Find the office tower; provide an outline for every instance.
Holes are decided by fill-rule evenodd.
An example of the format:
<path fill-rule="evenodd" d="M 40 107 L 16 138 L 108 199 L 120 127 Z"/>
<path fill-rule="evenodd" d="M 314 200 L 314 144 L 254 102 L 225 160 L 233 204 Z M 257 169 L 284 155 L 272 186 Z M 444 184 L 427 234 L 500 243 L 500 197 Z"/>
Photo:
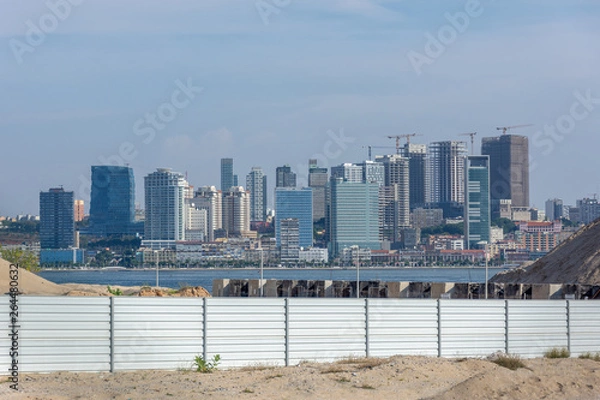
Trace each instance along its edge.
<path fill-rule="evenodd" d="M 379 184 L 372 182 L 359 183 L 343 181 L 342 178 L 331 178 L 331 200 L 329 221 L 330 237 L 330 253 L 332 257 L 338 257 L 344 248 L 349 248 L 356 245 L 361 248 L 374 250 L 380 249 L 379 232 Z"/>
<path fill-rule="evenodd" d="M 362 182 L 375 182 L 382 186 L 384 185 L 385 179 L 385 170 L 384 166 L 381 162 L 369 160 L 356 164 L 362 168 Z"/>
<path fill-rule="evenodd" d="M 129 167 L 115 166 L 91 166 L 91 178 L 90 233 L 100 236 L 123 235 L 133 233 L 133 225 L 135 218 L 135 186 L 133 169 Z"/>
<path fill-rule="evenodd" d="M 266 221 L 267 199 L 267 177 L 263 174 L 263 170 L 259 167 L 253 167 L 250 172 L 246 177 L 246 187 L 250 194 L 250 221 Z"/>
<path fill-rule="evenodd" d="M 276 168 L 276 187 L 296 187 L 296 174 L 291 171 L 291 167 L 288 165 Z"/>
<path fill-rule="evenodd" d="M 475 249 L 482 246 L 477 244 L 482 241 L 491 244 L 490 235 L 491 208 L 490 205 L 490 163 L 489 156 L 467 156 L 465 159 L 465 204 L 464 225 L 465 249 Z"/>
<path fill-rule="evenodd" d="M 280 220 L 280 258 L 282 263 L 291 262 L 298 262 L 300 249 L 299 240 L 300 233 L 299 222 L 298 218 L 288 218 Z"/>
<path fill-rule="evenodd" d="M 231 187 L 236 185 L 234 181 L 233 164 L 233 158 L 221 158 L 221 191 L 223 192 L 228 191 Z"/>
<path fill-rule="evenodd" d="M 145 190 L 145 216 L 144 243 L 152 248 L 173 248 L 176 241 L 185 240 L 185 194 L 188 184 L 183 175 L 166 168 L 160 168 L 144 178 Z"/>
<path fill-rule="evenodd" d="M 40 245 L 41 249 L 67 249 L 74 246 L 74 235 L 75 231 L 74 218 L 74 192 L 66 192 L 62 188 L 52 188 L 47 192 L 40 192 Z"/>
<path fill-rule="evenodd" d="M 410 209 L 412 210 L 418 207 L 422 207 L 427 202 L 426 198 L 427 184 L 427 146 L 423 144 L 415 144 L 407 143 L 404 147 L 403 155 L 409 159 L 409 181 L 410 203 Z"/>
<path fill-rule="evenodd" d="M 563 200 L 555 198 L 556 199 L 548 199 L 545 203 L 545 211 L 547 219 L 550 221 L 558 220 L 565 217 L 564 207 Z"/>
<path fill-rule="evenodd" d="M 228 236 L 242 236 L 250 231 L 250 193 L 240 186 L 235 186 L 223 193 L 223 227 L 226 231 Z"/>
<path fill-rule="evenodd" d="M 221 229 L 223 220 L 222 205 L 223 205 L 222 192 L 217 190 L 215 186 L 203 186 L 196 191 L 193 199 L 188 200 L 192 208 L 206 210 L 207 218 L 208 218 L 204 241 L 214 241 L 215 237 L 215 231 Z"/>
<path fill-rule="evenodd" d="M 382 239 L 394 242 L 398 241 L 400 228 L 409 226 L 410 222 L 410 197 L 409 174 L 409 159 L 400 155 L 388 155 L 384 156 L 379 156 L 375 159 L 382 164 L 384 168 L 384 188 L 381 193 L 381 213 L 380 217 L 382 225 Z"/>
<path fill-rule="evenodd" d="M 529 207 L 529 168 L 528 145 L 528 138 L 524 136 L 514 135 L 503 135 L 496 137 L 488 137 L 482 139 L 482 143 L 481 154 L 490 156 L 490 191 L 492 203 L 492 213 L 494 218 L 498 217 L 498 207 L 500 200 L 507 199 L 511 199 L 511 207 Z"/>
<path fill-rule="evenodd" d="M 341 178 L 345 181 L 350 182 L 359 183 L 363 182 L 363 167 L 355 164 L 349 163 L 344 163 L 338 166 L 331 167 L 331 179 Z"/>
<path fill-rule="evenodd" d="M 210 225 L 209 216 L 209 210 L 201 204 L 194 202 L 194 199 L 185 198 L 186 207 L 185 212 L 186 223 L 185 230 L 185 237 L 186 241 L 208 241 Z"/>
<path fill-rule="evenodd" d="M 317 221 L 321 219 L 325 218 L 326 208 L 326 191 L 328 180 L 328 172 L 327 168 L 319 168 L 316 160 L 309 160 L 308 183 L 309 187 L 311 187 L 313 191 L 313 221 Z"/>
<path fill-rule="evenodd" d="M 444 218 L 454 218 L 461 217 L 464 213 L 464 159 L 468 154 L 466 142 L 454 141 L 443 141 L 431 143 L 428 149 L 427 162 L 428 166 L 427 171 L 428 179 L 427 202 L 432 204 L 435 208 L 442 208 L 444 213 Z"/>
<path fill-rule="evenodd" d="M 299 189 L 295 188 L 285 188 L 281 187 L 275 189 L 275 232 L 277 245 L 281 246 L 281 220 L 292 218 L 298 219 L 299 229 L 299 245 L 304 248 L 313 246 L 313 227 L 312 192 L 312 188 L 306 188 Z"/>
<path fill-rule="evenodd" d="M 77 222 L 82 222 L 85 216 L 84 200 L 81 200 L 77 199 L 75 200 L 74 201 L 74 221 Z"/>

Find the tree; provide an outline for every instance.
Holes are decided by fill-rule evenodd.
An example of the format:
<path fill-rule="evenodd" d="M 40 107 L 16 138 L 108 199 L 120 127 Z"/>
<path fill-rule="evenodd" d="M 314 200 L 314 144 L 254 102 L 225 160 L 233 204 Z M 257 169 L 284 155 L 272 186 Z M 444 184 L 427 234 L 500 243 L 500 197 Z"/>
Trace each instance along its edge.
<path fill-rule="evenodd" d="M 24 268 L 28 271 L 36 273 L 40 271 L 39 258 L 31 251 L 25 250 L 17 248 L 11 249 L 3 249 L 0 245 L 0 253 L 2 254 L 2 258 L 9 262 L 14 264 L 18 264 L 20 268 Z"/>
<path fill-rule="evenodd" d="M 502 228 L 505 235 L 514 231 L 518 230 L 518 228 L 514 221 L 511 220 L 507 218 L 499 218 L 492 221 L 492 225 Z"/>

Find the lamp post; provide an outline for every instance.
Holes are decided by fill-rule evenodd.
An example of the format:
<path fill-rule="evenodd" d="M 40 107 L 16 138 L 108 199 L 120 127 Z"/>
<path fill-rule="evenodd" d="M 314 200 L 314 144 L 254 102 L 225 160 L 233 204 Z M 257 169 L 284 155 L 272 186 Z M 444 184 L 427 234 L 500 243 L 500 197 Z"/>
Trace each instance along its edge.
<path fill-rule="evenodd" d="M 481 241 L 476 244 L 483 245 L 484 245 L 485 269 L 485 287 L 484 291 L 486 301 L 488 298 L 488 242 L 486 241 Z"/>
<path fill-rule="evenodd" d="M 154 250 L 155 258 L 156 276 L 156 287 L 158 290 L 159 284 L 159 252 L 158 250 Z"/>
<path fill-rule="evenodd" d="M 263 263 L 264 265 L 263 258 L 263 251 L 262 247 L 259 248 L 260 252 L 260 297 L 264 297 L 264 291 L 263 274 L 263 270 L 264 268 Z"/>
<path fill-rule="evenodd" d="M 360 253 L 361 252 L 357 251 L 356 270 L 356 297 L 359 298 L 360 298 Z"/>

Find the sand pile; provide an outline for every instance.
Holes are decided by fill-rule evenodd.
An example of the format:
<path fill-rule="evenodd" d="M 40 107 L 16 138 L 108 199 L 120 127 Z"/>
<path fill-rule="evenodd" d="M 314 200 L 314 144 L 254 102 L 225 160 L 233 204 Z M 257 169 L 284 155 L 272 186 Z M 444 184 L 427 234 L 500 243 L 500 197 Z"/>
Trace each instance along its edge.
<path fill-rule="evenodd" d="M 210 293 L 202 287 L 187 287 L 177 290 L 166 288 L 159 288 L 157 289 L 139 286 L 135 287 L 117 286 L 110 286 L 112 293 L 108 292 L 108 285 L 76 284 L 56 284 L 23 269 L 19 269 L 18 280 L 18 287 L 21 293 L 28 295 L 49 295 L 82 296 L 111 296 L 118 291 L 124 296 L 137 296 L 178 297 L 210 297 Z M 0 293 L 8 293 L 10 286 L 10 277 L 9 275 L 10 263 L 0 258 Z"/>
<path fill-rule="evenodd" d="M 490 281 L 501 283 L 528 283 L 600 285 L 600 218 L 579 230 L 545 256 L 527 267 L 502 272 L 495 275 Z"/>

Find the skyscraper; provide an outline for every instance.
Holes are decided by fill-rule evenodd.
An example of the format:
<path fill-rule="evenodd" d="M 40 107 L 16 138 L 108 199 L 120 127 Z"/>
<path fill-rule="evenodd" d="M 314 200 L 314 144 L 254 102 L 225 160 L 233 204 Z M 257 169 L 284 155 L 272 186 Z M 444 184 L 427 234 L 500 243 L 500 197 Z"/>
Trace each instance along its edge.
<path fill-rule="evenodd" d="M 331 179 L 341 178 L 344 181 L 349 182 L 360 183 L 364 181 L 363 176 L 363 167 L 352 163 L 344 163 L 337 166 L 331 167 Z"/>
<path fill-rule="evenodd" d="M 293 218 L 298 220 L 299 232 L 299 246 L 304 247 L 311 247 L 313 244 L 313 227 L 312 192 L 312 188 L 301 188 L 303 189 L 279 187 L 275 191 L 275 232 L 277 245 L 281 246 L 281 220 Z"/>
<path fill-rule="evenodd" d="M 228 236 L 242 236 L 250 231 L 250 193 L 241 186 L 235 186 L 223 193 L 223 227 L 227 232 Z"/>
<path fill-rule="evenodd" d="M 288 218 L 280 220 L 280 257 L 282 262 L 297 262 L 299 259 L 299 252 L 300 248 L 299 241 L 299 222 L 297 218 Z"/>
<path fill-rule="evenodd" d="M 385 170 L 384 166 L 381 162 L 368 160 L 358 164 L 356 164 L 362 168 L 362 182 L 377 182 L 381 186 L 383 186 L 385 181 Z"/>
<path fill-rule="evenodd" d="M 427 178 L 427 146 L 423 144 L 415 144 L 407 143 L 404 147 L 403 155 L 409 159 L 409 177 L 410 209 L 412 210 L 418 207 L 422 207 L 426 204 Z"/>
<path fill-rule="evenodd" d="M 466 142 L 456 141 L 443 141 L 431 143 L 429 147 L 428 158 L 428 171 L 429 179 L 428 202 L 439 204 L 440 208 L 444 208 L 445 217 L 446 215 L 447 205 L 464 203 L 464 170 L 465 164 L 464 159 L 468 154 Z"/>
<path fill-rule="evenodd" d="M 514 135 L 503 135 L 496 137 L 488 137 L 482 139 L 482 143 L 481 154 L 490 156 L 490 191 L 492 203 L 492 213 L 494 217 L 498 217 L 499 204 L 501 199 L 511 199 L 511 207 L 529 207 L 529 168 L 528 145 L 528 138 L 524 136 Z"/>
<path fill-rule="evenodd" d="M 101 236 L 133 234 L 133 225 L 135 218 L 135 186 L 133 168 L 118 166 L 91 166 L 91 173 L 92 180 L 90 211 L 90 233 Z"/>
<path fill-rule="evenodd" d="M 548 199 L 545 203 L 545 210 L 546 216 L 549 221 L 554 221 L 565 217 L 565 207 L 562 199 Z"/>
<path fill-rule="evenodd" d="M 213 241 L 215 238 L 215 231 L 222 228 L 222 223 L 223 219 L 222 208 L 223 203 L 222 196 L 222 192 L 217 190 L 215 186 L 203 186 L 196 191 L 194 198 L 188 200 L 192 207 L 196 209 L 205 209 L 208 217 L 208 222 L 205 234 L 205 241 Z"/>
<path fill-rule="evenodd" d="M 40 245 L 41 249 L 66 249 L 75 245 L 74 236 L 75 229 L 74 220 L 74 192 L 66 192 L 62 188 L 53 188 L 46 192 L 40 192 Z"/>
<path fill-rule="evenodd" d="M 229 190 L 233 186 L 235 186 L 234 178 L 233 165 L 233 158 L 221 158 L 221 191 L 224 192 Z"/>
<path fill-rule="evenodd" d="M 410 225 L 410 208 L 409 159 L 400 155 L 387 155 L 385 156 L 379 156 L 375 159 L 384 166 L 384 187 L 381 192 L 380 216 L 383 239 L 395 242 L 399 240 L 399 229 Z"/>
<path fill-rule="evenodd" d="M 333 258 L 339 256 L 345 247 L 357 246 L 373 250 L 380 249 L 379 232 L 379 185 L 374 182 L 359 183 L 344 181 L 340 178 L 331 178 L 330 231 L 330 253 Z"/>
<path fill-rule="evenodd" d="M 174 172 L 167 168 L 160 168 L 144 178 L 145 188 L 145 215 L 144 244 L 154 249 L 174 247 L 176 241 L 185 240 L 185 193 L 189 185 L 182 174 Z"/>
<path fill-rule="evenodd" d="M 325 218 L 326 206 L 326 191 L 328 180 L 328 172 L 327 168 L 320 168 L 317 164 L 317 160 L 310 159 L 309 162 L 308 181 L 309 187 L 311 187 L 313 191 L 313 221 L 317 221 L 321 219 Z"/>
<path fill-rule="evenodd" d="M 250 172 L 246 177 L 246 187 L 250 194 L 250 221 L 266 221 L 267 199 L 267 178 L 260 167 L 253 167 Z"/>
<path fill-rule="evenodd" d="M 491 219 L 490 202 L 490 171 L 489 169 L 490 161 L 488 156 L 467 156 L 465 159 L 465 212 L 464 217 L 465 231 L 464 233 L 466 249 L 473 249 L 478 247 L 477 244 L 482 241 L 490 243 L 490 223 Z"/>
<path fill-rule="evenodd" d="M 290 165 L 284 165 L 284 166 L 276 168 L 276 187 L 296 187 L 296 175 L 291 169 Z"/>
<path fill-rule="evenodd" d="M 80 222 L 84 220 L 85 214 L 84 200 L 83 200 L 78 199 L 74 200 L 74 221 L 76 222 Z"/>

